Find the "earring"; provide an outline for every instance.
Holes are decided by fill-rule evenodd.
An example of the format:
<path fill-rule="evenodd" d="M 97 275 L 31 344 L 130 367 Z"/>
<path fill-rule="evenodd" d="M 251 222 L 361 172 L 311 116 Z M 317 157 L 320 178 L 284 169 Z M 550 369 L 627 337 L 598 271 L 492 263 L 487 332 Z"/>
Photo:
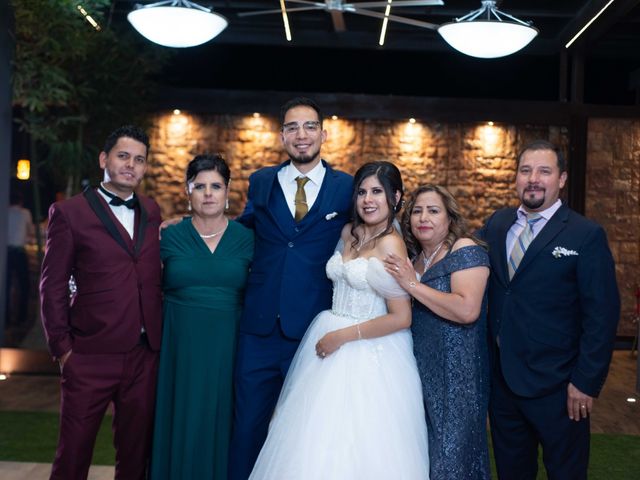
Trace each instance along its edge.
<path fill-rule="evenodd" d="M 188 211 L 192 211 L 192 207 L 190 199 L 188 202 Z"/>
<path fill-rule="evenodd" d="M 229 208 L 229 200 L 227 196 L 225 204 L 225 209 L 228 210 Z"/>

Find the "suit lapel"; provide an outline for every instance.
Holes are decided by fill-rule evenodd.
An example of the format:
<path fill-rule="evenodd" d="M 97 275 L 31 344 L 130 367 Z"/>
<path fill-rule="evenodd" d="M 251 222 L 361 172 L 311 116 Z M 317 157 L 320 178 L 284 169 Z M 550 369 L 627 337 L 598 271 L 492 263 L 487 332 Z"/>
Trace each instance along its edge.
<path fill-rule="evenodd" d="M 274 168 L 268 170 L 266 178 L 256 184 L 254 203 L 254 208 L 263 208 L 276 226 L 285 237 L 287 236 L 287 230 L 286 226 L 294 221 L 286 204 L 286 200 L 278 179 L 278 172 L 291 161 L 287 161 Z"/>
<path fill-rule="evenodd" d="M 565 228 L 569 211 L 567 207 L 562 205 L 550 219 L 530 244 L 514 276 L 514 280 L 520 272 L 524 271 L 527 267 L 546 246 Z"/>
<path fill-rule="evenodd" d="M 498 255 L 498 264 L 500 267 L 496 273 L 499 277 L 501 281 L 505 285 L 509 283 L 508 260 L 506 253 L 506 241 L 508 232 L 517 219 L 517 209 L 511 209 L 498 220 L 497 229 L 497 237 L 498 241 L 496 242 L 498 249 L 494 255 Z"/>
<path fill-rule="evenodd" d="M 135 242 L 134 253 L 137 258 L 141 250 L 144 240 L 146 228 L 148 221 L 148 216 L 146 211 L 143 205 L 142 199 L 138 197 L 138 206 L 136 212 L 135 219 L 135 223 L 137 227 L 134 240 Z"/>
<path fill-rule="evenodd" d="M 100 200 L 94 189 L 88 186 L 83 193 L 93 211 L 103 224 L 110 235 L 128 254 L 133 255 L 128 241 L 126 241 L 113 220 Z M 144 235 L 139 235 L 138 241 L 142 236 Z M 140 225 L 142 225 L 143 221 L 140 221 Z M 145 226 L 146 224 L 146 218 L 145 220 Z"/>

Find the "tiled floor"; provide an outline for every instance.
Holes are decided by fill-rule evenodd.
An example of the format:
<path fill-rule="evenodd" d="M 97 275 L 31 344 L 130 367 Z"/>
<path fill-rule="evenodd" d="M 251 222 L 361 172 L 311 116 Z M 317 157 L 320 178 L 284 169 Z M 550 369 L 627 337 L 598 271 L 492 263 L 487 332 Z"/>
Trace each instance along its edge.
<path fill-rule="evenodd" d="M 630 356 L 629 351 L 616 351 L 614 355 L 609 376 L 600 397 L 596 402 L 592 418 L 592 433 L 616 433 L 640 436 L 640 393 L 635 392 L 636 384 L 636 358 Z M 0 410 L 39 411 L 57 411 L 59 404 L 58 376 L 15 375 L 0 383 Z M 15 462 L 0 462 L 0 477 L 4 480 L 44 480 L 48 478 L 51 465 Z M 97 467 L 93 466 L 89 479 L 94 480 L 112 479 L 114 472 L 113 467 Z M 628 397 L 638 399 L 635 403 L 627 401 Z"/>

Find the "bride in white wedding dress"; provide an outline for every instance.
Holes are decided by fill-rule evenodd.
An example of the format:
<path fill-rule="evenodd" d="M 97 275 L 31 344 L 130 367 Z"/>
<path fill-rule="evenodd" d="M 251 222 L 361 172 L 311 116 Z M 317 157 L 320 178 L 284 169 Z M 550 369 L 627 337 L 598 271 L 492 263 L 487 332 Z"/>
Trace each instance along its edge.
<path fill-rule="evenodd" d="M 412 347 L 410 301 L 406 293 L 384 269 L 381 260 L 390 252 L 406 258 L 404 242 L 392 225 L 402 194 L 402 182 L 399 170 L 390 162 L 371 162 L 360 168 L 354 177 L 354 223 L 345 226 L 338 248 L 327 264 L 327 274 L 334 284 L 332 309 L 322 312 L 314 319 L 301 343 L 289 370 L 270 425 L 268 435 L 249 480 L 424 480 L 429 478 L 428 446 L 421 387 Z"/>

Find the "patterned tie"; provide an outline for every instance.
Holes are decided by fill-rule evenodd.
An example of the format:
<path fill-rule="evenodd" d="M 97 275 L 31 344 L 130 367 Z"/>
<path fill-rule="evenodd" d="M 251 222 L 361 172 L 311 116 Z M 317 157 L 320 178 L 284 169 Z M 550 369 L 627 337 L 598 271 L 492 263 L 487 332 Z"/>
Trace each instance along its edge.
<path fill-rule="evenodd" d="M 526 251 L 533 239 L 533 227 L 535 223 L 542 219 L 541 215 L 537 213 L 529 213 L 531 214 L 526 214 L 527 224 L 523 229 L 516 241 L 510 254 L 508 266 L 509 278 L 512 279 Z"/>
<path fill-rule="evenodd" d="M 295 213 L 294 217 L 297 223 L 306 215 L 308 211 L 308 207 L 306 199 L 306 194 L 304 188 L 305 184 L 309 181 L 309 177 L 296 177 L 297 188 L 294 201 L 295 207 Z"/>

